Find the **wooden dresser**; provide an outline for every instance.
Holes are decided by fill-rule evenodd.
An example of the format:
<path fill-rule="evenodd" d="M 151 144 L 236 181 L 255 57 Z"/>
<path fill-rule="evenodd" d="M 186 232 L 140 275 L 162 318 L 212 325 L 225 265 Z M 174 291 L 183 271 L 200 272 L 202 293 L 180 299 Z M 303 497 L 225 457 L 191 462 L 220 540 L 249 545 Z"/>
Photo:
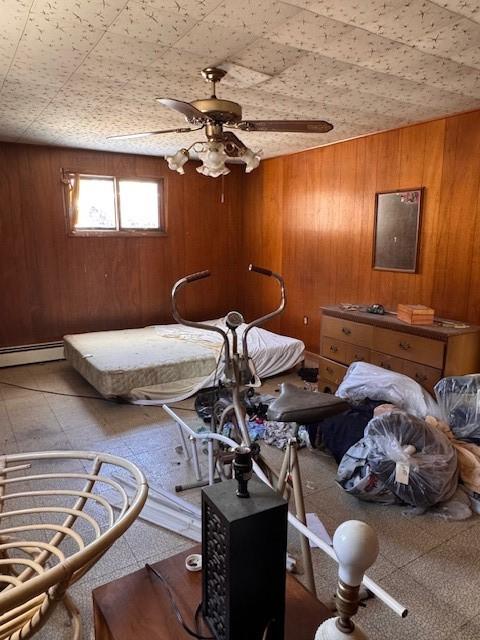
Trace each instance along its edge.
<path fill-rule="evenodd" d="M 480 372 L 480 327 L 471 325 L 466 328 L 446 328 L 437 323 L 430 326 L 410 325 L 398 320 L 394 314 L 378 315 L 370 314 L 364 311 L 346 311 L 335 305 L 322 307 L 319 371 L 319 390 L 328 390 L 334 392 L 343 378 L 349 364 L 356 361 L 365 361 L 406 375 L 414 379 L 431 392 L 437 381 L 446 376 Z"/>

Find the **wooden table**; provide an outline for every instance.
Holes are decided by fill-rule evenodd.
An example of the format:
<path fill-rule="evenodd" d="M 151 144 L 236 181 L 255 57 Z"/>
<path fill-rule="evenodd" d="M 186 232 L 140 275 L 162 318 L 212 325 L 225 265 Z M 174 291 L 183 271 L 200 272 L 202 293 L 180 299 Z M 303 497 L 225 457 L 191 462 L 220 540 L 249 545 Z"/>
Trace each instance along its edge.
<path fill-rule="evenodd" d="M 95 589 L 93 593 L 95 632 L 95 640 L 191 640 L 176 618 L 165 588 L 160 580 L 144 568 L 140 570 Z M 324 619 L 332 616 L 331 612 L 315 598 L 293 577 L 287 574 L 286 601 L 285 640 L 312 640 L 318 627 Z M 153 565 L 167 580 L 178 607 L 187 625 L 194 629 L 194 612 L 201 600 L 201 572 L 188 572 L 185 568 L 185 557 L 191 553 L 201 551 L 198 547 L 156 563 Z M 200 629 L 202 635 L 212 635 L 209 630 L 202 622 Z"/>

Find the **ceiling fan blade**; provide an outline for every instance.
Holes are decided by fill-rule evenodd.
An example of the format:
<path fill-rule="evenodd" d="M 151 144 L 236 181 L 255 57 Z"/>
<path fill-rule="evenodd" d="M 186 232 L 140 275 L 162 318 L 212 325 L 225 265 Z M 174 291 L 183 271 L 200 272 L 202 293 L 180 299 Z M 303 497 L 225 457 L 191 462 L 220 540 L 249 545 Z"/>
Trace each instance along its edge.
<path fill-rule="evenodd" d="M 235 127 L 245 131 L 254 131 L 292 132 L 307 133 L 325 133 L 333 129 L 333 125 L 325 121 L 317 120 L 255 120 L 253 121 L 242 121 L 236 124 Z"/>
<path fill-rule="evenodd" d="M 194 106 L 187 102 L 166 98 L 157 98 L 156 100 L 162 105 L 175 110 L 183 114 L 189 122 L 197 124 L 210 121 L 208 117 Z"/>
<path fill-rule="evenodd" d="M 189 127 L 172 129 L 147 132 L 108 136 L 107 139 L 117 140 L 120 139 L 131 139 L 169 133 L 185 133 L 195 131 L 204 127 L 203 127 L 191 128 Z"/>

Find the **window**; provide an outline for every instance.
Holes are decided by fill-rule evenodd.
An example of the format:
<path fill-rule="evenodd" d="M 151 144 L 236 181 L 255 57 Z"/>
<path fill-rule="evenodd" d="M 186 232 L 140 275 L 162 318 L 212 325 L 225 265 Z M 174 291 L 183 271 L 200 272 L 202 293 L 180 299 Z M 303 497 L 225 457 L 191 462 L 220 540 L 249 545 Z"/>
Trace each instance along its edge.
<path fill-rule="evenodd" d="M 156 234 L 165 232 L 164 215 L 163 179 L 140 179 L 90 175 L 63 171 L 63 179 L 66 189 L 66 201 L 70 233 L 77 235 L 127 235 Z"/>

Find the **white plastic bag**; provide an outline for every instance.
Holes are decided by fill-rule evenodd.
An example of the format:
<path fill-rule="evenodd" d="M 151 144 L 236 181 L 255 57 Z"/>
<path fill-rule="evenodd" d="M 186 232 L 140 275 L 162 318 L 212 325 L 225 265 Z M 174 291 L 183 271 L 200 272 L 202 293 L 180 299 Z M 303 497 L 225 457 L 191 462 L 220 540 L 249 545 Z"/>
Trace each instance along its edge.
<path fill-rule="evenodd" d="M 367 398 L 374 400 L 384 401 L 392 404 L 419 418 L 423 418 L 427 415 L 432 415 L 436 417 L 441 417 L 438 405 L 428 392 L 412 379 L 402 374 L 396 373 L 368 363 L 360 362 L 354 362 L 348 369 L 346 374 L 335 395 L 350 402 L 355 403 L 362 401 Z"/>

